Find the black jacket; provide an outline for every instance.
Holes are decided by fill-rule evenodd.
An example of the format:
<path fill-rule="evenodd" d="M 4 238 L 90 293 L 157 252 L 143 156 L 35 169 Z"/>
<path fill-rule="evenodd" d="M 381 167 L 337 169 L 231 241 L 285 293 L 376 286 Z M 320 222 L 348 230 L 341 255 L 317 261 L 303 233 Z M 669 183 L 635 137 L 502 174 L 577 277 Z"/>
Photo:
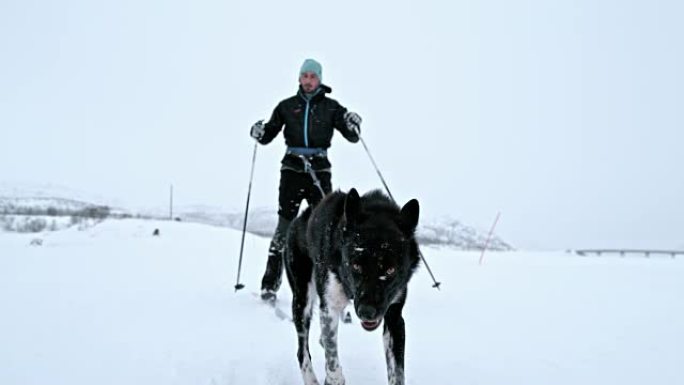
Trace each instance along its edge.
<path fill-rule="evenodd" d="M 326 149 L 330 147 L 333 134 L 335 128 L 348 140 L 354 143 L 359 140 L 359 136 L 347 126 L 344 120 L 344 115 L 348 110 L 335 100 L 327 97 L 326 94 L 331 92 L 331 88 L 321 84 L 321 91 L 312 98 L 308 103 L 301 87 L 296 95 L 280 102 L 275 109 L 270 119 L 265 125 L 265 133 L 259 141 L 262 145 L 272 141 L 281 130 L 284 124 L 284 134 L 286 145 L 290 147 L 302 147 Z M 286 154 L 282 161 L 283 168 L 298 171 L 304 171 L 302 160 L 295 156 Z M 326 156 L 315 156 L 310 159 L 313 168 L 318 171 L 329 170 L 331 166 Z"/>

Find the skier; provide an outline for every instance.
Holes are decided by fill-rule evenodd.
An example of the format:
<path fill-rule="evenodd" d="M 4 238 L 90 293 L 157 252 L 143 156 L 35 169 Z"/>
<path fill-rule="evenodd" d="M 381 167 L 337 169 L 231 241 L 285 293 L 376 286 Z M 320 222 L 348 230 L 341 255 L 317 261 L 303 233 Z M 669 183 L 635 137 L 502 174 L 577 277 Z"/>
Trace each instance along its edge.
<path fill-rule="evenodd" d="M 313 206 L 332 190 L 331 179 L 331 164 L 327 157 L 327 151 L 335 128 L 349 141 L 353 143 L 359 141 L 361 118 L 358 114 L 349 111 L 335 100 L 325 96 L 333 90 L 322 83 L 322 66 L 314 59 L 306 59 L 302 65 L 299 74 L 299 89 L 296 95 L 282 101 L 277 106 L 268 122 L 258 121 L 251 128 L 250 135 L 262 145 L 270 143 L 284 127 L 284 136 L 287 147 L 286 153 L 282 161 L 279 189 L 279 198 L 278 223 L 268 251 L 268 260 L 261 287 L 261 298 L 266 301 L 274 301 L 282 279 L 283 262 L 282 253 L 288 228 L 292 220 L 297 216 L 302 199 L 306 199 L 309 205 Z"/>

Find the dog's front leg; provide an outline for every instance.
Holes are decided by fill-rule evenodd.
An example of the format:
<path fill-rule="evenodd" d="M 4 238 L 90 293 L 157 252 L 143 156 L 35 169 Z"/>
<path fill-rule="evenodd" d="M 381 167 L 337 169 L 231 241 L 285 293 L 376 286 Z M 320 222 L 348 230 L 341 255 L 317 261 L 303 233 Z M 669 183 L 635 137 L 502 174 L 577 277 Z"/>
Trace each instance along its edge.
<path fill-rule="evenodd" d="M 388 378 L 389 385 L 405 385 L 404 366 L 405 330 L 404 320 L 402 314 L 403 303 L 398 303 L 390 306 L 385 316 L 385 320 L 383 337 L 387 364 Z"/>
<path fill-rule="evenodd" d="M 298 339 L 298 347 L 297 356 L 300 368 L 305 385 L 319 385 L 313 370 L 309 348 L 308 340 L 312 314 L 312 308 L 316 294 L 312 282 L 307 285 L 304 281 L 299 281 L 300 286 L 293 289 L 293 299 L 292 303 L 293 319 L 297 333 Z"/>
<path fill-rule="evenodd" d="M 339 361 L 337 342 L 337 335 L 340 316 L 344 308 L 347 304 L 348 300 L 343 291 L 341 286 L 334 275 L 330 274 L 325 291 L 321 299 L 320 304 L 321 341 L 325 351 L 326 365 L 326 374 L 325 385 L 344 385 L 345 381 Z"/>

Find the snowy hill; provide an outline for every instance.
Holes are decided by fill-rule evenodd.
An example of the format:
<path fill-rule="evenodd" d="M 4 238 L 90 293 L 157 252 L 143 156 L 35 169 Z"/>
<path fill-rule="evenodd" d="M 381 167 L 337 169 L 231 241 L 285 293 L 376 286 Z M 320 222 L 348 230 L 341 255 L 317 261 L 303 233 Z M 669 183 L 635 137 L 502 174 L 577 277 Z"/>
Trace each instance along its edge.
<path fill-rule="evenodd" d="M 462 250 L 482 250 L 486 242 L 487 234 L 472 227 L 467 226 L 458 221 L 447 218 L 436 220 L 421 221 L 417 233 L 419 242 L 424 245 L 442 246 Z M 184 220 L 188 221 L 229 227 L 235 229 L 242 230 L 244 218 L 244 212 L 237 212 L 229 213 L 207 207 L 180 208 L 179 214 Z M 264 208 L 250 209 L 247 227 L 248 232 L 262 236 L 271 237 L 275 228 L 278 214 L 272 210 Z M 489 243 L 488 249 L 498 251 L 511 251 L 513 247 L 494 234 Z"/>
<path fill-rule="evenodd" d="M 19 199 L 27 202 L 31 199 L 36 199 L 38 204 L 53 200 L 57 201 L 86 202 L 93 205 L 119 206 L 110 199 L 104 198 L 98 195 L 73 189 L 63 186 L 52 184 L 5 182 L 0 182 L 0 198 L 9 200 L 14 199 Z"/>
<path fill-rule="evenodd" d="M 75 215 L 94 216 L 124 215 L 128 214 L 125 210 L 112 206 L 107 200 L 97 196 L 69 189 L 61 186 L 32 184 L 18 184 L 0 183 L 0 216 L 14 215 L 43 216 L 71 216 Z"/>
<path fill-rule="evenodd" d="M 72 190 L 62 186 L 31 184 L 18 184 L 0 183 L 0 229 L 11 231 L 31 231 L 35 229 L 63 229 L 69 227 L 73 221 L 53 217 L 60 216 L 118 216 L 134 216 L 151 219 L 169 219 L 169 208 L 150 208 L 126 209 L 106 203 L 112 201 L 90 194 Z M 437 245 L 462 250 L 482 250 L 486 244 L 487 233 L 463 224 L 458 221 L 447 217 L 432 221 L 429 217 L 421 220 L 417 233 L 419 241 L 425 245 Z M 189 222 L 206 224 L 242 230 L 244 218 L 244 211 L 232 212 L 224 208 L 206 205 L 182 205 L 174 208 L 174 217 Z M 265 237 L 271 237 L 276 226 L 277 214 L 273 209 L 256 207 L 250 209 L 247 231 L 253 234 Z M 514 250 L 512 246 L 494 234 L 487 249 L 498 251 Z M 39 218 L 12 217 L 18 215 L 43 216 Z M 107 207 L 104 211 L 97 209 Z"/>
<path fill-rule="evenodd" d="M 15 197 L 0 197 L 0 214 L 21 213 L 28 215 L 37 212 L 46 212 L 52 210 L 59 212 L 76 212 L 91 207 L 97 206 L 91 203 L 70 199 L 51 197 L 29 197 L 25 198 Z"/>
<path fill-rule="evenodd" d="M 107 206 L 100 206 L 76 200 L 50 197 L 34 197 L 28 198 L 6 197 L 0 197 L 0 230 L 18 232 L 36 233 L 44 230 L 55 231 L 62 230 L 74 226 L 81 228 L 91 226 L 102 219 L 111 215 L 122 215 L 121 209 L 114 212 Z"/>
<path fill-rule="evenodd" d="M 487 242 L 487 233 L 463 224 L 459 221 L 447 218 L 442 219 L 420 224 L 417 233 L 417 238 L 422 245 L 445 246 L 462 250 L 482 250 Z M 497 251 L 510 251 L 514 248 L 493 233 L 486 249 Z"/>
<path fill-rule="evenodd" d="M 292 323 L 276 318 L 272 310 L 254 298 L 265 262 L 268 239 L 247 236 L 242 277 L 247 289 L 234 293 L 240 231 L 196 224 L 128 219 L 107 221 L 83 231 L 69 230 L 42 234 L 44 246 L 29 246 L 33 235 L 0 232 L 0 309 L 0 383 L 4 385 L 36 384 L 103 385 L 113 384 L 240 385 L 302 384 L 296 361 L 296 334 Z M 483 267 L 477 264 L 479 253 L 426 247 L 422 250 L 443 285 L 440 292 L 432 288 L 427 272 L 421 268 L 411 283 L 405 317 L 407 326 L 406 369 L 408 384 L 486 384 L 627 385 L 684 383 L 680 352 L 684 341 L 684 310 L 679 293 L 684 292 L 684 258 L 584 258 L 562 253 L 487 253 Z M 365 332 L 354 318 L 354 324 L 340 326 L 340 359 L 348 384 L 371 385 L 386 383 L 381 331 Z M 323 351 L 317 343 L 320 328 L 315 316 L 310 340 L 314 367 L 320 379 L 324 371 Z M 286 286 L 279 292 L 285 310 L 291 296 Z M 162 232 L 160 237 L 150 236 L 156 227 Z"/>

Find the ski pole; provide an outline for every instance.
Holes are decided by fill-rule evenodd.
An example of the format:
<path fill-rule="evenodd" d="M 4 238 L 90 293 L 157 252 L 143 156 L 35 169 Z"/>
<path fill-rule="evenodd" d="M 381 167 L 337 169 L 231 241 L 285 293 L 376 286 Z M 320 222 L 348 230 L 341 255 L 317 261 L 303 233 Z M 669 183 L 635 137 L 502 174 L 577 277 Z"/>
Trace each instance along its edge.
<path fill-rule="evenodd" d="M 479 265 L 482 265 L 485 253 L 489 245 L 491 238 L 493 232 L 499 220 L 501 212 L 498 212 L 494 222 L 490 230 L 484 246 L 479 260 Z"/>
<path fill-rule="evenodd" d="M 357 134 L 359 134 L 359 138 L 374 167 L 380 179 L 392 201 L 396 202 L 390 191 L 388 186 L 385 180 L 373 158 L 364 140 L 357 131 Z"/>
<path fill-rule="evenodd" d="M 248 214 L 251 192 L 253 178 L 257 151 L 257 142 L 255 141 L 253 152 L 250 175 L 248 191 L 246 205 L 241 242 L 239 257 L 239 262 L 236 285 L 235 286 L 235 290 L 237 291 L 244 288 L 246 286 L 240 283 L 240 277 L 243 255 L 245 236 L 247 224 Z"/>
<path fill-rule="evenodd" d="M 374 167 L 376 172 L 380 178 L 391 200 L 396 203 L 395 199 L 391 193 L 387 184 L 372 156 L 365 142 L 358 131 L 359 130 L 355 130 L 362 144 Z M 441 283 L 437 281 L 427 261 L 420 250 L 418 250 L 419 255 L 421 259 L 432 279 L 434 283 L 432 287 L 436 288 L 439 291 Z"/>

